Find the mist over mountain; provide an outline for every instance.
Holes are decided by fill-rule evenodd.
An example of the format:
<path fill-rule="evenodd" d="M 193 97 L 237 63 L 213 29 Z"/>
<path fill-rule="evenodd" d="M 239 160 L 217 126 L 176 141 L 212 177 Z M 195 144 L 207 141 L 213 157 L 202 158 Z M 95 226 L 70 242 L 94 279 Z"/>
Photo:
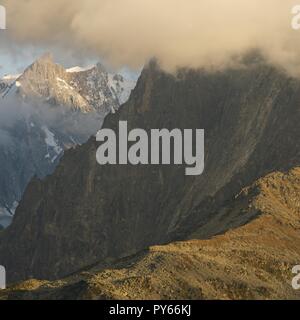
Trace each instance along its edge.
<path fill-rule="evenodd" d="M 99 64 L 87 69 L 76 67 L 67 70 L 54 62 L 51 54 L 45 54 L 31 65 L 20 75 L 6 75 L 0 82 L 0 163 L 2 169 L 0 175 L 0 224 L 7 226 L 11 219 L 26 186 L 33 176 L 42 178 L 53 172 L 65 150 L 72 148 L 85 142 L 100 129 L 104 118 L 108 113 L 116 111 L 122 103 L 126 101 L 135 83 L 118 74 L 110 74 Z"/>
<path fill-rule="evenodd" d="M 300 96 L 300 82 L 271 65 L 260 61 L 237 68 L 209 72 L 204 70 L 182 69 L 175 74 L 165 72 L 153 61 L 145 68 L 127 103 L 118 111 L 105 119 L 103 126 L 117 131 L 119 119 L 128 121 L 128 129 L 141 128 L 148 130 L 154 128 L 205 129 L 205 172 L 200 176 L 185 176 L 184 166 L 134 166 L 110 165 L 100 166 L 96 161 L 96 152 L 98 145 L 94 137 L 78 148 L 67 151 L 53 174 L 43 180 L 35 179 L 30 183 L 18 208 L 12 225 L 0 234 L 0 254 L 2 261 L 7 267 L 9 282 L 31 278 L 56 279 L 95 264 L 106 264 L 136 253 L 152 245 L 187 238 L 194 234 L 201 238 L 208 238 L 234 227 L 240 227 L 260 214 L 259 210 L 252 210 L 245 215 L 238 209 L 233 216 L 223 217 L 225 223 L 216 223 L 215 219 L 226 206 L 242 189 L 268 173 L 279 170 L 287 170 L 298 165 L 300 160 L 299 102 Z"/>
<path fill-rule="evenodd" d="M 153 57 L 157 58 L 165 69 L 174 70 L 178 67 L 187 67 L 197 68 L 201 67 L 222 69 L 230 65 L 238 65 L 237 57 L 254 48 L 258 48 L 269 62 L 281 66 L 291 74 L 300 76 L 299 56 L 300 52 L 299 35 L 291 26 L 291 8 L 298 3 L 294 0 L 221 0 L 163 0 L 110 0 L 108 5 L 107 0 L 52 0 L 51 4 L 37 0 L 1 0 L 7 8 L 7 18 L 11 23 L 4 46 L 4 50 L 10 50 L 12 44 L 19 45 L 36 42 L 39 46 L 55 45 L 65 51 L 71 50 L 100 56 L 116 66 L 128 65 L 139 68 Z"/>

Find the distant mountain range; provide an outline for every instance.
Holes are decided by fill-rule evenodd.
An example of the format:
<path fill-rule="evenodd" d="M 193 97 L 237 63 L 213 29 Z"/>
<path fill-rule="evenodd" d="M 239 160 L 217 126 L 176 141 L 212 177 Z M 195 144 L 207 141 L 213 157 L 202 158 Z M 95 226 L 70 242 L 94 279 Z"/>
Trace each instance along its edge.
<path fill-rule="evenodd" d="M 122 75 L 108 73 L 100 63 L 95 66 L 87 68 L 76 67 L 65 69 L 62 66 L 55 63 L 51 54 L 47 53 L 40 58 L 27 68 L 22 75 L 7 75 L 0 80 L 0 86 L 2 98 L 15 93 L 24 99 L 32 100 L 39 99 L 50 104 L 68 107 L 74 111 L 89 112 L 94 110 L 111 112 L 112 108 L 118 109 L 120 105 L 127 101 L 131 91 L 135 85 L 135 81 L 130 79 L 125 79 Z"/>
<path fill-rule="evenodd" d="M 299 243 L 299 226 L 295 220 L 299 215 L 298 169 L 300 160 L 300 133 L 299 120 L 300 81 L 287 75 L 273 66 L 259 60 L 237 68 L 214 71 L 183 69 L 174 74 L 163 71 L 154 61 L 145 67 L 128 101 L 117 112 L 106 117 L 103 126 L 117 131 L 119 120 L 128 121 L 128 129 L 141 128 L 147 131 L 154 128 L 205 129 L 205 170 L 201 176 L 185 176 L 185 166 L 163 166 L 99 165 L 96 161 L 96 151 L 99 145 L 94 137 L 77 148 L 66 151 L 54 173 L 42 180 L 36 178 L 31 181 L 18 208 L 12 225 L 0 233 L 0 262 L 7 267 L 9 283 L 32 278 L 54 280 L 88 270 L 109 270 L 88 282 L 84 280 L 76 284 L 75 278 L 66 284 L 80 295 L 87 287 L 95 289 L 96 297 L 123 297 L 126 293 L 137 298 L 147 297 L 178 298 L 201 297 L 200 288 L 197 293 L 192 280 L 207 281 L 210 287 L 202 287 L 204 297 L 212 297 L 219 291 L 230 297 L 246 297 L 251 289 L 254 297 L 279 296 L 280 288 L 272 291 L 262 285 L 264 277 L 282 279 L 285 294 L 292 297 L 287 273 L 300 255 L 295 254 L 292 258 L 282 254 L 281 242 L 287 246 L 288 252 L 293 252 L 293 242 Z M 221 234 L 226 235 L 221 240 L 171 245 L 146 255 L 138 254 L 151 246 L 189 239 L 208 239 Z M 253 288 L 241 275 L 248 271 L 241 268 L 243 259 L 253 264 L 262 280 L 253 282 Z M 204 268 L 213 269 L 215 265 L 217 269 L 211 278 L 206 276 Z M 119 267 L 119 260 L 130 262 L 124 265 L 125 271 L 110 270 Z M 265 252 L 259 245 L 271 248 L 274 238 L 278 246 Z M 151 274 L 152 270 L 162 277 L 161 282 Z M 151 296 L 152 288 L 162 292 Z M 273 262 L 280 270 L 279 274 L 272 266 Z M 61 292 L 68 294 L 68 288 L 64 287 Z M 230 278 L 219 278 L 230 273 Z M 228 234 L 233 228 L 239 231 Z M 205 243 L 212 248 L 206 251 Z M 291 176 L 285 173 L 293 169 Z M 256 188 L 256 182 L 264 186 Z M 240 238 L 242 247 L 237 247 Z M 133 255 L 135 260 L 126 259 Z M 158 282 L 167 287 L 159 287 Z M 125 274 L 133 276 L 127 279 Z"/>
<path fill-rule="evenodd" d="M 117 110 L 128 98 L 135 85 L 135 81 L 118 74 L 108 73 L 101 64 L 87 68 L 75 67 L 67 70 L 54 62 L 51 54 L 46 54 L 31 65 L 20 75 L 8 75 L 0 79 L 0 161 L 1 168 L 0 177 L 0 226 L 6 227 L 10 222 L 16 208 L 29 181 L 35 176 L 42 178 L 51 173 L 59 161 L 65 150 L 84 143 L 88 138 L 99 130 L 106 115 Z"/>

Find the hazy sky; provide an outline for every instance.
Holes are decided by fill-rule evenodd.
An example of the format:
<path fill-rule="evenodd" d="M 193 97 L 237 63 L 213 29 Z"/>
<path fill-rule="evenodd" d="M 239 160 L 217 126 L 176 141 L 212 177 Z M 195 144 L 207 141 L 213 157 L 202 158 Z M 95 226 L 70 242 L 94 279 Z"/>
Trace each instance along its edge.
<path fill-rule="evenodd" d="M 116 67 L 127 65 L 137 69 L 153 56 L 158 58 L 164 68 L 173 69 L 178 66 L 205 67 L 223 67 L 234 63 L 234 57 L 254 48 L 259 48 L 265 57 L 270 61 L 283 67 L 291 73 L 300 75 L 300 31 L 292 30 L 291 25 L 292 16 L 291 11 L 293 5 L 297 4 L 297 0 L 53 0 L 49 1 L 33 0 L 1 0 L 1 4 L 6 5 L 8 30 L 0 33 L 0 64 L 13 64 L 20 65 L 20 57 L 17 53 L 23 52 L 28 44 L 33 45 L 34 50 L 54 48 L 59 54 L 57 55 L 62 61 L 84 64 L 90 59 L 100 57 Z M 10 59 L 2 57 L 5 50 L 9 52 Z M 25 56 L 30 56 L 30 49 Z"/>
<path fill-rule="evenodd" d="M 0 77 L 6 74 L 17 74 L 22 73 L 24 69 L 28 66 L 35 60 L 46 52 L 50 52 L 54 55 L 55 61 L 67 67 L 71 67 L 77 65 L 84 66 L 88 66 L 97 62 L 101 59 L 97 57 L 88 56 L 84 59 L 79 56 L 72 54 L 72 51 L 62 50 L 54 46 L 40 45 L 27 45 L 23 43 L 19 44 L 13 40 L 9 40 L 10 46 L 9 48 L 5 48 L 0 44 Z M 7 39 L 5 36 L 5 41 L 2 43 L 7 43 Z M 1 32 L 0 35 L 0 42 L 4 37 L 1 38 Z"/>
<path fill-rule="evenodd" d="M 22 73 L 25 67 L 29 65 L 33 60 L 39 56 L 40 55 L 33 52 L 27 55 L 20 56 L 18 57 L 13 54 L 11 54 L 4 52 L 0 53 L 0 77 L 1 77 L 6 74 L 17 74 Z"/>

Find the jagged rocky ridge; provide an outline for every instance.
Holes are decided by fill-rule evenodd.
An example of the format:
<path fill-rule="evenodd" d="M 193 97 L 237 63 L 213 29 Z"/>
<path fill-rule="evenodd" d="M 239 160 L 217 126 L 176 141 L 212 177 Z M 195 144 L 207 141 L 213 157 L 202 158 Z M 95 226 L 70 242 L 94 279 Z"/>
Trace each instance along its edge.
<path fill-rule="evenodd" d="M 54 62 L 51 54 L 45 54 L 26 69 L 21 75 L 4 77 L 0 82 L 0 162 L 1 166 L 0 181 L 0 224 L 7 226 L 10 222 L 15 209 L 22 196 L 24 190 L 31 178 L 36 175 L 40 178 L 52 173 L 64 151 L 84 142 L 101 127 L 104 117 L 110 112 L 115 112 L 128 97 L 135 81 L 128 80 L 120 75 L 108 73 L 101 64 L 87 69 L 74 68 L 66 70 Z"/>
<path fill-rule="evenodd" d="M 53 61 L 52 55 L 47 53 L 40 58 L 27 68 L 24 73 L 15 77 L 5 76 L 0 83 L 0 92 L 3 98 L 12 94 L 16 93 L 24 99 L 32 100 L 38 98 L 42 101 L 50 104 L 68 107 L 74 111 L 79 110 L 82 112 L 89 112 L 95 110 L 102 112 L 109 112 L 113 109 L 116 110 L 128 99 L 129 95 L 135 84 L 132 80 L 126 79 L 121 75 L 108 73 L 100 63 L 95 66 L 86 69 L 82 68 L 74 68 L 66 69 Z"/>
<path fill-rule="evenodd" d="M 14 285 L 0 293 L 0 299 L 165 299 L 300 299 L 300 292 L 291 287 L 292 268 L 299 263 L 300 255 L 300 223 L 300 168 L 296 167 L 287 172 L 274 172 L 258 180 L 249 187 L 245 188 L 223 207 L 219 211 L 212 222 L 224 226 L 226 221 L 243 222 L 257 216 L 248 223 L 208 240 L 192 240 L 151 247 L 134 256 L 119 260 L 111 266 L 104 266 L 100 263 L 55 282 L 30 280 Z M 192 236 L 197 237 L 198 229 Z"/>
<path fill-rule="evenodd" d="M 226 70 L 219 72 L 208 72 L 201 70 L 181 70 L 175 76 L 162 71 L 153 63 L 144 70 L 130 99 L 118 113 L 107 117 L 104 126 L 116 129 L 119 120 L 128 120 L 129 130 L 136 127 L 145 129 L 158 128 L 204 128 L 206 137 L 205 148 L 205 170 L 203 175 L 193 177 L 184 175 L 184 166 L 98 166 L 95 157 L 97 146 L 94 138 L 82 146 L 67 152 L 53 175 L 42 181 L 36 179 L 31 182 L 17 211 L 13 224 L 0 234 L 0 262 L 7 267 L 9 282 L 31 278 L 53 279 L 64 276 L 100 261 L 109 262 L 135 253 L 151 245 L 187 238 L 196 231 L 199 238 L 207 238 L 243 224 L 260 214 L 254 210 L 246 220 L 239 212 L 224 224 L 212 223 L 221 210 L 243 187 L 269 172 L 288 169 L 299 164 L 300 155 L 299 140 L 299 113 L 300 81 L 286 75 L 274 67 L 260 63 L 251 64 L 240 69 Z"/>

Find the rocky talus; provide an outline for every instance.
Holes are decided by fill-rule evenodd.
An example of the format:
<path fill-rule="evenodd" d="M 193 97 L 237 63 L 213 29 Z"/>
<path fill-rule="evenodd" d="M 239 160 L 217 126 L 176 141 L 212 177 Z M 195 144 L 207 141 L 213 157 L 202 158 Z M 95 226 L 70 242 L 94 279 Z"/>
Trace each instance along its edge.
<path fill-rule="evenodd" d="M 249 187 L 243 189 L 234 199 L 218 212 L 218 224 L 225 220 L 239 225 L 255 215 L 255 219 L 244 225 L 230 230 L 221 235 L 205 240 L 192 240 L 177 242 L 162 246 L 155 246 L 132 257 L 118 261 L 112 266 L 95 265 L 69 277 L 54 282 L 30 280 L 14 285 L 0 293 L 0 299 L 300 299 L 300 291 L 294 290 L 291 284 L 293 266 L 300 263 L 300 168 L 296 167 L 285 173 L 276 171 L 257 181 Z"/>

